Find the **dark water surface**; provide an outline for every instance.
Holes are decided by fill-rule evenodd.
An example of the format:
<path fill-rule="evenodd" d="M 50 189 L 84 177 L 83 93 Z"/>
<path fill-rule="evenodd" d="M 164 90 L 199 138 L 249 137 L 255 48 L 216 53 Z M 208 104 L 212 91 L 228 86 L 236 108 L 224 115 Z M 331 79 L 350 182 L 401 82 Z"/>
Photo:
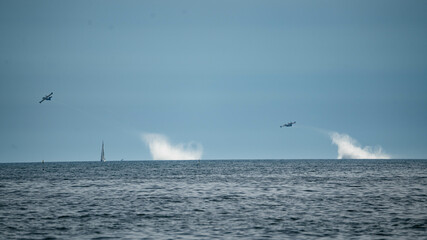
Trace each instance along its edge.
<path fill-rule="evenodd" d="M 321 238 L 360 239 L 427 239 L 427 160 L 281 160 L 209 161 L 169 161 L 45 163 L 0 164 L 0 239 L 231 239 L 317 239 Z"/>

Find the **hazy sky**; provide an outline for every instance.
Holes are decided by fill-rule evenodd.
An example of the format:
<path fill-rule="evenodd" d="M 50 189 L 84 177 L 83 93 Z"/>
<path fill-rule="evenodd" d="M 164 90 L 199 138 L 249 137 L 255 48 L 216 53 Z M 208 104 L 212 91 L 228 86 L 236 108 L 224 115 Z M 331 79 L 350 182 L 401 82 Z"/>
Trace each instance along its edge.
<path fill-rule="evenodd" d="M 168 142 L 180 149 L 189 148 L 201 155 L 201 159 L 284 158 L 338 158 L 337 145 L 333 143 L 330 133 L 345 134 L 340 139 L 352 138 L 360 148 L 374 149 L 379 148 L 393 158 L 427 158 L 427 1 L 380 1 L 300 1 L 217 1 L 87 1 L 37 1 L 1 0 L 0 7 L 0 162 L 49 161 L 99 161 L 103 139 L 107 160 L 132 159 L 157 159 L 150 148 L 153 138 Z M 54 91 L 53 99 L 39 104 L 40 98 Z M 293 128 L 278 128 L 287 121 L 298 121 Z M 164 153 L 163 145 L 156 144 L 157 150 Z"/>

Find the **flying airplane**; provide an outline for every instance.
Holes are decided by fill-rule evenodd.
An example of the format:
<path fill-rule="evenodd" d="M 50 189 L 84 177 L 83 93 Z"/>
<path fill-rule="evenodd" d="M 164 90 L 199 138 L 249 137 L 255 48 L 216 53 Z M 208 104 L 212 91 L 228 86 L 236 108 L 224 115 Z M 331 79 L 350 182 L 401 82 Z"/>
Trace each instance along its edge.
<path fill-rule="evenodd" d="M 290 122 L 280 126 L 280 128 L 285 127 L 292 127 L 294 123 L 295 125 L 296 123 L 296 121 L 292 122 Z"/>
<path fill-rule="evenodd" d="M 48 95 L 47 95 L 44 97 L 42 99 L 39 103 L 41 103 L 46 100 L 49 100 L 49 102 L 52 98 L 53 92 L 52 92 Z"/>

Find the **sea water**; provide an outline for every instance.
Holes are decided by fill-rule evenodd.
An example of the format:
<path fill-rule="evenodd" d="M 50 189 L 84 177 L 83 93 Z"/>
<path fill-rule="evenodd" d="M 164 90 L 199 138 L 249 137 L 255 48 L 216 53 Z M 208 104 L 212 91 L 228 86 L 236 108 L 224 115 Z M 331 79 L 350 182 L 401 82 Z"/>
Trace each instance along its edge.
<path fill-rule="evenodd" d="M 0 239 L 6 239 L 310 239 L 329 238 L 351 239 L 427 239 L 427 160 L 243 160 L 203 161 L 156 161 L 114 162 L 24 163 L 0 164 Z"/>

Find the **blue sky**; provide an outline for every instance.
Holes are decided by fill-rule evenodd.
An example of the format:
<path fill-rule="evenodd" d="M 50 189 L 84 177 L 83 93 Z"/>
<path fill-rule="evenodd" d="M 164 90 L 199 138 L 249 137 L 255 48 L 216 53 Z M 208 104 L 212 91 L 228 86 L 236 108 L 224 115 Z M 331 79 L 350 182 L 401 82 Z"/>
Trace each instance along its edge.
<path fill-rule="evenodd" d="M 99 159 L 101 143 L 104 139 L 107 160 L 122 159 L 154 159 L 143 134 L 160 134 L 176 145 L 193 142 L 203 148 L 202 159 L 286 158 L 337 158 L 337 147 L 325 131 L 346 134 L 358 142 L 360 146 L 380 147 L 393 158 L 427 158 L 427 3 L 423 1 L 134 1 L 4 1 L 0 2 L 0 162 L 55 161 L 95 161 Z M 54 91 L 53 100 L 39 104 L 40 97 Z M 294 128 L 279 129 L 282 123 L 296 120 Z"/>

